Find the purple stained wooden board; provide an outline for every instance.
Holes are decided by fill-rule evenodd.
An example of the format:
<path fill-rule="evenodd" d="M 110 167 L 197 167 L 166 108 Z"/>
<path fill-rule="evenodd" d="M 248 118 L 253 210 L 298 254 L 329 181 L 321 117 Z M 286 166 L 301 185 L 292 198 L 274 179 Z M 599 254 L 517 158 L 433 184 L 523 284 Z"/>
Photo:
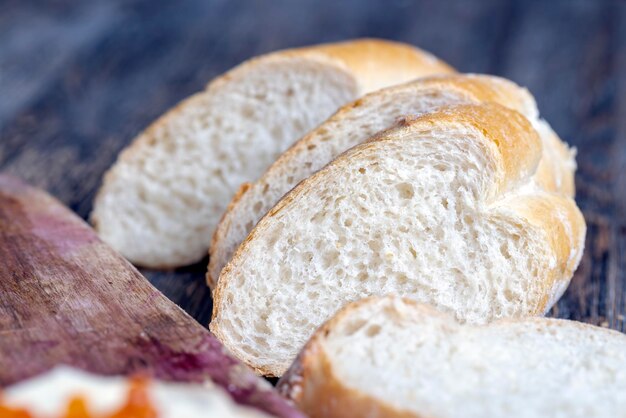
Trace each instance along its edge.
<path fill-rule="evenodd" d="M 270 385 L 227 354 L 218 341 L 202 326 L 157 290 L 130 264 L 100 240 L 88 225 L 52 197 L 13 178 L 0 175 L 0 386 L 7 385 L 47 370 L 58 364 L 68 364 L 96 373 L 108 375 L 146 373 L 162 379 L 201 383 L 209 378 L 229 392 L 237 402 L 259 408 L 277 416 L 294 418 L 302 416 L 279 397 Z"/>

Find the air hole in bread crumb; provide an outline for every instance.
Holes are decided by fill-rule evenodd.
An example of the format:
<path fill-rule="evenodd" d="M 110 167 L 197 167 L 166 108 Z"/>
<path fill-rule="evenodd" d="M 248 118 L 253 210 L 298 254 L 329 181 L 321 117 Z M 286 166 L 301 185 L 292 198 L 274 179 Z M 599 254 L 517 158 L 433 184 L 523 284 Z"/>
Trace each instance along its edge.
<path fill-rule="evenodd" d="M 505 299 L 509 302 L 515 302 L 517 298 L 515 296 L 514 292 L 509 289 L 505 289 L 504 291 L 504 295 Z"/>
<path fill-rule="evenodd" d="M 284 265 L 280 267 L 279 275 L 281 279 L 288 279 L 292 277 L 292 271 L 290 267 L 286 265 Z"/>
<path fill-rule="evenodd" d="M 372 324 L 374 325 L 370 325 L 366 330 L 366 335 L 369 337 L 374 337 L 380 333 L 381 331 L 381 326 L 377 324 Z"/>
<path fill-rule="evenodd" d="M 368 243 L 368 247 L 374 252 L 376 253 L 381 251 L 382 249 L 382 243 L 376 240 L 370 240 Z"/>
<path fill-rule="evenodd" d="M 246 118 L 252 118 L 254 115 L 254 110 L 253 108 L 249 106 L 245 106 L 242 110 L 242 115 Z"/>
<path fill-rule="evenodd" d="M 339 252 L 335 250 L 331 250 L 324 253 L 323 258 L 323 266 L 324 268 L 328 268 L 335 264 L 338 260 L 339 256 Z"/>
<path fill-rule="evenodd" d="M 403 274 L 399 274 L 396 280 L 397 284 L 401 285 L 405 285 L 407 284 L 409 280 L 407 275 Z"/>
<path fill-rule="evenodd" d="M 262 202 L 260 201 L 258 201 L 254 204 L 253 209 L 255 212 L 259 212 L 262 208 Z"/>
<path fill-rule="evenodd" d="M 346 325 L 344 332 L 345 336 L 351 336 L 353 335 L 366 325 L 366 320 L 362 319 L 357 319 L 359 320 L 355 320 L 350 323 Z"/>
<path fill-rule="evenodd" d="M 511 257 L 510 252 L 509 254 L 508 248 L 505 243 L 500 246 L 500 252 L 506 259 L 510 259 Z"/>
<path fill-rule="evenodd" d="M 312 150 L 316 148 L 316 145 L 312 144 L 308 145 L 307 148 L 308 150 Z"/>
<path fill-rule="evenodd" d="M 409 200 L 413 198 L 415 193 L 412 185 L 408 183 L 401 183 L 396 185 L 396 188 L 398 192 L 401 199 Z"/>

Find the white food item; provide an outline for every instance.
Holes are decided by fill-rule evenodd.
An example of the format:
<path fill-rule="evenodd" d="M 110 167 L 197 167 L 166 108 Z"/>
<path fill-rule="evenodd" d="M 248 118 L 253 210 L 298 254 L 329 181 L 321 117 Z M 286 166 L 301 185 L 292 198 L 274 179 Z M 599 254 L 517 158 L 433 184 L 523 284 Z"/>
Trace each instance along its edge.
<path fill-rule="evenodd" d="M 8 406 L 25 408 L 37 418 L 57 417 L 65 412 L 69 401 L 76 396 L 84 398 L 90 413 L 96 415 L 113 413 L 123 405 L 127 399 L 130 380 L 124 377 L 103 377 L 65 366 L 60 366 L 44 374 L 11 386 L 2 392 L 2 403 Z M 202 385 L 148 381 L 147 392 L 152 405 L 156 408 L 159 418 L 268 418 L 266 414 L 235 404 L 223 390 L 209 383 Z"/>

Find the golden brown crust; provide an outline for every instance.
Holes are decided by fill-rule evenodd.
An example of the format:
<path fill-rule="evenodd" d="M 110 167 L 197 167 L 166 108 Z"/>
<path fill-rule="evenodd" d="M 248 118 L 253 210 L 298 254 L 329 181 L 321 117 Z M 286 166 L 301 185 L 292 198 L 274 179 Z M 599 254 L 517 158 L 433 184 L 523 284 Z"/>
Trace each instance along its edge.
<path fill-rule="evenodd" d="M 583 253 L 586 230 L 586 226 L 583 216 L 573 200 L 568 197 L 555 194 L 543 193 L 531 195 L 523 195 L 508 201 L 509 205 L 514 206 L 517 216 L 523 216 L 526 222 L 542 232 L 545 240 L 549 245 L 555 257 L 556 266 L 544 285 L 546 290 L 552 289 L 552 292 L 545 291 L 545 296 L 537 308 L 538 314 L 547 312 L 560 296 L 565 289 L 576 268 Z"/>
<path fill-rule="evenodd" d="M 389 79 L 398 79 L 394 84 L 402 83 L 416 78 L 438 73 L 443 74 L 456 72 L 452 67 L 428 53 L 415 47 L 402 43 L 379 39 L 369 38 L 337 43 L 320 45 L 295 51 L 320 53 L 339 61 L 348 68 L 360 82 L 362 93 L 368 93 L 390 85 Z"/>
<path fill-rule="evenodd" d="M 363 38 L 340 42 L 323 44 L 277 51 L 249 59 L 213 81 L 207 86 L 207 90 L 218 87 L 222 83 L 229 82 L 246 76 L 247 72 L 261 62 L 277 60 L 288 58 L 299 58 L 322 62 L 342 69 L 352 76 L 359 87 L 359 96 L 390 85 L 403 83 L 416 78 L 436 74 L 456 73 L 452 67 L 427 52 L 408 44 L 380 39 Z"/>
<path fill-rule="evenodd" d="M 368 142 L 397 140 L 432 130 L 434 126 L 447 126 L 462 125 L 473 128 L 479 131 L 497 148 L 503 173 L 499 178 L 495 193 L 500 194 L 518 185 L 522 181 L 527 180 L 535 173 L 542 155 L 542 148 L 541 141 L 537 133 L 528 120 L 518 112 L 494 103 L 486 103 L 479 105 L 466 105 L 450 106 L 439 111 L 414 118 L 405 118 L 401 123 L 401 127 L 391 129 L 371 138 Z"/>
<path fill-rule="evenodd" d="M 545 154 L 546 158 L 541 162 L 536 175 L 537 181 L 544 189 L 557 192 L 573 198 L 575 195 L 575 184 L 574 180 L 575 163 L 572 150 L 552 131 L 543 130 L 542 134 L 544 141 L 544 146 L 548 147 Z"/>
<path fill-rule="evenodd" d="M 251 183 L 242 183 L 239 188 L 233 197 L 227 208 L 221 218 L 219 224 L 221 224 L 224 222 L 228 222 L 226 215 L 233 207 L 237 205 L 243 195 L 249 190 L 252 185 Z M 215 286 L 216 279 L 212 277 L 210 268 L 208 269 L 206 275 L 206 282 L 209 287 L 212 288 Z M 219 236 L 215 233 L 212 238 L 211 247 L 209 248 L 213 248 Z M 228 224 L 223 227 L 228 228 Z"/>

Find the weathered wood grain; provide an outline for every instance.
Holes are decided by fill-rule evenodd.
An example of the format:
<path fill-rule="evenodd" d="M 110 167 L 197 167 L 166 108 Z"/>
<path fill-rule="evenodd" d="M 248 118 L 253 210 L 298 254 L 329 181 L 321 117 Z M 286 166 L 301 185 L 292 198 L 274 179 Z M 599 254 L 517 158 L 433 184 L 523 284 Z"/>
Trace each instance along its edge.
<path fill-rule="evenodd" d="M 53 198 L 10 177 L 0 176 L 0 308 L 0 387 L 37 374 L 59 364 L 67 364 L 100 374 L 131 374 L 137 372 L 147 373 L 163 379 L 204 383 L 209 378 L 224 388 L 239 402 L 258 407 L 276 416 L 302 417 L 275 393 L 271 387 L 226 353 L 220 344 L 209 332 L 157 290 L 126 261 L 98 238 L 91 228 Z"/>
<path fill-rule="evenodd" d="M 588 226 L 586 250 L 582 263 L 568 290 L 551 314 L 556 316 L 580 320 L 621 330 L 626 330 L 624 298 L 626 294 L 626 279 L 623 229 L 626 221 L 626 214 L 618 209 L 626 200 L 625 182 L 619 180 L 624 177 L 626 149 L 626 137 L 617 133 L 625 117 L 626 96 L 617 94 L 626 87 L 626 69 L 623 57 L 626 41 L 623 29 L 626 8 L 624 2 L 573 0 L 565 8 L 557 2 L 530 1 L 518 9 L 507 41 L 503 46 L 498 72 L 528 87 L 536 95 L 542 115 L 547 118 L 564 139 L 578 149 L 577 201 L 585 216 Z"/>
<path fill-rule="evenodd" d="M 551 315 L 587 321 L 626 331 L 626 112 L 626 2 L 622 0 L 305 0 L 301 1 L 283 0 L 92 0 L 87 3 L 73 0 L 35 1 L 6 0 L 0 3 L 0 90 L 3 94 L 0 109 L 0 167 L 50 191 L 86 219 L 103 173 L 123 146 L 153 119 L 187 95 L 202 88 L 208 80 L 246 58 L 275 49 L 362 36 L 379 36 L 413 43 L 434 52 L 462 71 L 486 72 L 506 76 L 528 87 L 536 95 L 540 110 L 561 136 L 578 148 L 577 200 L 590 224 L 584 260 L 569 289 Z M 208 322 L 211 309 L 210 295 L 203 285 L 206 262 L 171 272 L 142 271 L 161 291 L 204 324 Z"/>

